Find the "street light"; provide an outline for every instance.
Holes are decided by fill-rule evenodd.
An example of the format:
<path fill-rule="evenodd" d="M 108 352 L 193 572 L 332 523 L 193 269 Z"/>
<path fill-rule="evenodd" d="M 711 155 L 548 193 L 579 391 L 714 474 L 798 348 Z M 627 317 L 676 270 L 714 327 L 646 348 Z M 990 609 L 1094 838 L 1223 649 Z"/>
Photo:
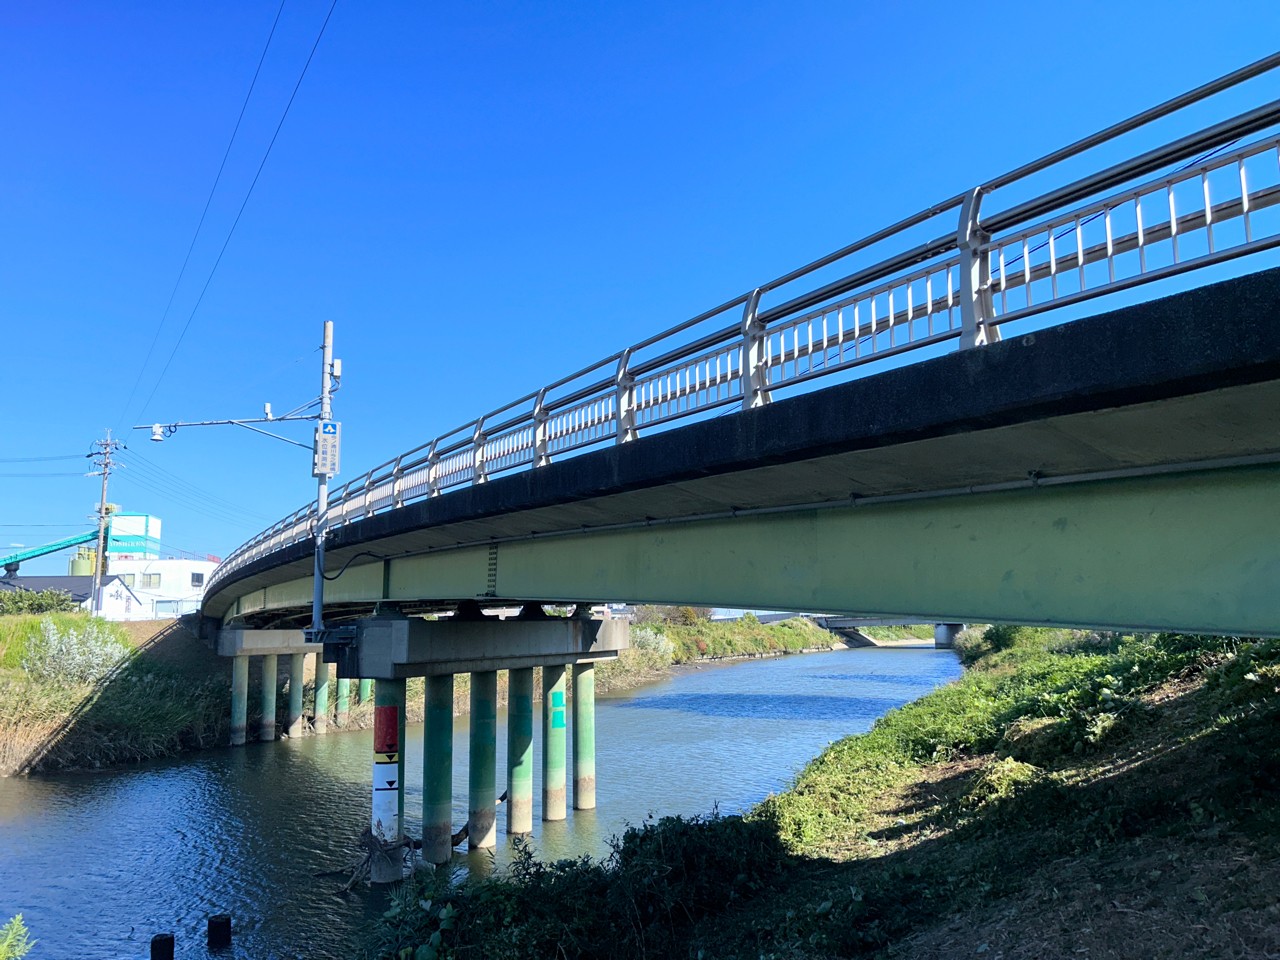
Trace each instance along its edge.
<path fill-rule="evenodd" d="M 265 417 L 134 425 L 134 430 L 150 430 L 152 442 L 162 442 L 183 427 L 233 425 L 313 451 L 312 476 L 317 479 L 316 517 L 314 527 L 315 550 L 313 599 L 311 628 L 306 633 L 310 642 L 323 642 L 324 631 L 323 616 L 324 553 L 327 524 L 328 480 L 339 472 L 341 425 L 332 419 L 331 395 L 339 389 L 342 371 L 342 362 L 332 357 L 333 321 L 323 323 L 321 392 L 318 397 L 280 416 L 273 416 L 269 402 L 265 406 Z M 311 447 L 252 424 L 276 423 L 299 420 L 318 420 Z M 317 668 L 317 692 L 320 673 Z M 322 722 L 318 715 L 317 729 Z"/>

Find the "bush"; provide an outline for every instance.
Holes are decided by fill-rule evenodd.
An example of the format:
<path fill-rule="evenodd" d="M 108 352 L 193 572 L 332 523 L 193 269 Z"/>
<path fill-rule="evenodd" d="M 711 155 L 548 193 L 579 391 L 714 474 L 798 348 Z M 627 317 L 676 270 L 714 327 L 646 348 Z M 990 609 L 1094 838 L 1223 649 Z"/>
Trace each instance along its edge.
<path fill-rule="evenodd" d="M 40 637 L 28 649 L 22 661 L 22 667 L 32 679 L 76 684 L 94 683 L 101 679 L 120 662 L 128 651 L 128 646 L 117 637 L 110 626 L 101 620 L 88 620 L 83 623 L 60 627 L 51 619 L 46 617 L 40 621 Z"/>
<path fill-rule="evenodd" d="M 0 928 L 0 960 L 19 960 L 27 955 L 35 945 L 35 941 L 31 941 L 27 929 L 22 920 L 22 915 L 18 914 L 7 923 Z"/>
<path fill-rule="evenodd" d="M 674 651 L 674 645 L 664 632 L 651 624 L 641 624 L 631 628 L 631 645 L 638 650 L 651 651 L 669 659 Z"/>
<path fill-rule="evenodd" d="M 34 591 L 19 588 L 18 590 L 0 592 L 0 616 L 24 614 L 35 614 L 65 612 L 72 612 L 80 607 L 68 592 L 56 590 Z"/>

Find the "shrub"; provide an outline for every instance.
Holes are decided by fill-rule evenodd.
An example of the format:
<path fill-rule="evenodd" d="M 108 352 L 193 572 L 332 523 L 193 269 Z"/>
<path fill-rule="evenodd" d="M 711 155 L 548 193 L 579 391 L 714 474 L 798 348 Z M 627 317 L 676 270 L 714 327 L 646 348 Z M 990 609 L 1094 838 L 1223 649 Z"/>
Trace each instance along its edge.
<path fill-rule="evenodd" d="M 21 666 L 33 679 L 77 684 L 94 683 L 104 677 L 127 654 L 128 648 L 115 634 L 109 625 L 100 620 L 88 620 L 83 623 L 60 627 L 47 617 L 40 621 L 40 637 L 28 649 Z"/>
<path fill-rule="evenodd" d="M 30 940 L 28 931 L 23 922 L 22 915 L 18 914 L 0 928 L 0 960 L 19 960 L 27 955 L 35 945 L 35 941 Z"/>
<path fill-rule="evenodd" d="M 640 650 L 651 651 L 669 659 L 674 651 L 674 645 L 667 635 L 652 624 L 642 624 L 633 627 L 631 631 L 631 643 L 633 647 Z"/>
<path fill-rule="evenodd" d="M 18 590 L 0 592 L 0 616 L 24 614 L 32 614 L 70 612 L 78 609 L 78 605 L 68 592 L 56 590 L 34 591 L 19 588 Z"/>

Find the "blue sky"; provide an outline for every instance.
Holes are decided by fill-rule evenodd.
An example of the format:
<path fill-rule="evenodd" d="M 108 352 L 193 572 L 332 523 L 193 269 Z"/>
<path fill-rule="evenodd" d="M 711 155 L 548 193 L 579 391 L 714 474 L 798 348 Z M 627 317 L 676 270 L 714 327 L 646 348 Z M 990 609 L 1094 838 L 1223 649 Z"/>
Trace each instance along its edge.
<path fill-rule="evenodd" d="M 268 400 L 279 413 L 317 394 L 321 321 L 333 319 L 345 376 L 334 412 L 344 423 L 343 480 L 488 410 L 919 208 L 1272 51 L 1280 26 L 1276 3 L 1088 3 L 977 8 L 967 4 L 735 3 L 378 4 L 340 0 L 236 231 L 198 309 L 194 306 L 328 10 L 328 1 L 288 0 L 186 274 L 164 323 L 160 323 L 279 3 L 0 3 L 0 308 L 5 348 L 0 358 L 6 422 L 0 433 L 0 553 L 88 529 L 99 485 L 84 476 L 11 476 L 83 471 L 88 461 L 12 461 L 83 453 L 104 431 L 146 422 L 256 416 Z M 221 555 L 314 495 L 307 452 L 232 428 L 187 429 L 160 445 L 125 429 L 127 467 L 113 476 L 110 501 L 163 518 L 169 548 Z M 27 563 L 23 573 L 64 573 L 64 556 Z M 1230 97 L 1193 115 L 1206 122 L 1230 111 Z M 1274 76 L 1241 96 L 1275 98 Z"/>

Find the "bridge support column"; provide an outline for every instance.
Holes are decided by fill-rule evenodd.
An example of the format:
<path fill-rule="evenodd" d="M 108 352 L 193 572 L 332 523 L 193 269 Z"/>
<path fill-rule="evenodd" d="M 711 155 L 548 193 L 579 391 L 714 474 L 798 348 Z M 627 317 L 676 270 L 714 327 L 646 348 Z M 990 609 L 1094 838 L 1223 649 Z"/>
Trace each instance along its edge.
<path fill-rule="evenodd" d="M 964 627 L 964 624 L 951 623 L 935 624 L 934 633 L 935 648 L 942 649 L 948 649 L 953 648 L 955 639 Z"/>
<path fill-rule="evenodd" d="M 305 654 L 301 653 L 289 654 L 289 696 L 286 733 L 291 740 L 302 736 L 303 699 L 304 685 Z"/>
<path fill-rule="evenodd" d="M 245 655 L 238 655 L 233 658 L 231 693 L 231 722 L 230 743 L 233 747 L 242 745 L 246 742 L 249 656 Z"/>
<path fill-rule="evenodd" d="M 572 734 L 574 781 L 574 808 L 580 810 L 594 809 L 596 805 L 594 663 L 578 663 L 573 666 L 573 729 Z"/>
<path fill-rule="evenodd" d="M 339 678 L 336 682 L 336 726 L 341 728 L 346 726 L 350 707 L 350 683 L 348 679 Z"/>
<path fill-rule="evenodd" d="M 425 704 L 423 810 L 423 856 L 429 863 L 442 864 L 451 861 L 452 851 L 453 718 L 454 677 L 450 674 L 426 677 Z M 362 686 L 370 681 L 361 681 Z"/>
<path fill-rule="evenodd" d="M 359 682 L 358 697 L 360 704 L 368 703 L 372 695 L 373 680 L 367 679 L 361 679 Z"/>
<path fill-rule="evenodd" d="M 278 655 L 269 654 L 262 657 L 261 680 L 262 713 L 259 731 L 259 740 L 265 742 L 275 741 L 276 735 L 278 677 Z"/>
<path fill-rule="evenodd" d="M 524 835 L 532 832 L 533 799 L 533 667 L 509 669 L 508 725 L 507 830 L 508 835 Z"/>
<path fill-rule="evenodd" d="M 496 733 L 497 671 L 479 671 L 471 673 L 470 704 L 470 727 L 468 843 L 469 849 L 492 848 L 496 843 Z"/>
<path fill-rule="evenodd" d="M 566 819 L 565 667 L 561 665 L 543 666 L 543 749 L 542 762 L 543 784 L 543 821 L 557 821 Z"/>
<path fill-rule="evenodd" d="M 323 661 L 321 652 L 314 653 L 315 699 L 314 732 L 319 735 L 328 733 L 329 707 L 329 665 Z"/>
<path fill-rule="evenodd" d="M 379 680 L 375 704 L 371 829 L 374 837 L 385 844 L 394 844 L 403 840 L 404 782 L 404 761 L 402 749 L 405 720 L 405 680 Z M 375 883 L 397 882 L 403 879 L 403 850 L 398 849 L 387 856 L 374 856 L 371 860 L 371 881 Z"/>

